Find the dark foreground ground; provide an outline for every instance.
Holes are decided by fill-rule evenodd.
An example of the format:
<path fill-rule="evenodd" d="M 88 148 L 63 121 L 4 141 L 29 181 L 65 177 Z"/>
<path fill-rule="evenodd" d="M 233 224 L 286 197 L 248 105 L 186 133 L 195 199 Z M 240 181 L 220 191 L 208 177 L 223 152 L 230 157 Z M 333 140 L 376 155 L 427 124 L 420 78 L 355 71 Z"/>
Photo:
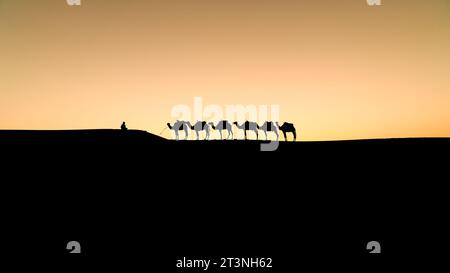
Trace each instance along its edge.
<path fill-rule="evenodd" d="M 373 268 L 389 270 L 424 266 L 428 268 L 446 261 L 449 252 L 446 247 L 448 228 L 448 196 L 450 139 L 399 139 L 323 142 L 280 143 L 278 151 L 261 153 L 258 141 L 169 141 L 142 131 L 87 130 L 78 131 L 0 131 L 0 146 L 2 157 L 2 206 L 4 228 L 2 246 L 11 257 L 20 257 L 22 262 L 16 265 L 35 263 L 54 263 L 64 269 L 68 266 L 84 269 L 121 269 L 129 271 L 144 270 L 152 272 L 293 272 L 300 272 L 307 268 L 324 269 L 355 268 L 359 271 Z M 233 269 L 219 268 L 221 257 L 272 257 L 273 268 Z M 183 258 L 216 259 L 219 265 L 208 269 L 193 271 L 176 269 L 176 261 Z M 82 254 L 67 254 L 66 243 L 72 240 L 80 241 Z M 382 254 L 368 254 L 366 243 L 373 240 L 381 242 Z"/>

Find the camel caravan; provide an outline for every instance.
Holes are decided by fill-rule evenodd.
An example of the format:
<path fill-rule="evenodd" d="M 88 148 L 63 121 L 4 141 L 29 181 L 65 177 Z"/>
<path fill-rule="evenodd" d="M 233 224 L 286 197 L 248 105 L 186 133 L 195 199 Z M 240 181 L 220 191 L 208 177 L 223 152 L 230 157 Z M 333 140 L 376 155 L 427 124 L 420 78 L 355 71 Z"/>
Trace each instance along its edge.
<path fill-rule="evenodd" d="M 259 131 L 264 131 L 266 142 L 268 139 L 268 133 L 273 132 L 276 137 L 277 142 L 279 138 L 279 131 L 282 131 L 285 141 L 287 141 L 287 133 L 292 133 L 294 142 L 296 139 L 296 129 L 292 123 L 285 122 L 280 126 L 278 122 L 266 121 L 260 127 L 256 122 L 246 121 L 241 124 L 237 122 L 230 123 L 229 121 L 225 120 L 220 121 L 215 124 L 213 122 L 199 121 L 192 125 L 189 121 L 183 121 L 177 120 L 174 124 L 167 123 L 167 127 L 175 133 L 176 140 L 179 140 L 179 132 L 184 130 L 184 140 L 187 140 L 189 136 L 189 130 L 195 131 L 196 139 L 199 140 L 199 133 L 204 130 L 206 134 L 205 140 L 210 140 L 210 132 L 213 130 L 218 131 L 220 135 L 220 140 L 224 140 L 222 131 L 227 131 L 227 135 L 226 139 L 234 140 L 233 129 L 233 125 L 244 132 L 244 139 L 247 140 L 247 131 L 253 131 L 258 141 L 259 138 Z"/>

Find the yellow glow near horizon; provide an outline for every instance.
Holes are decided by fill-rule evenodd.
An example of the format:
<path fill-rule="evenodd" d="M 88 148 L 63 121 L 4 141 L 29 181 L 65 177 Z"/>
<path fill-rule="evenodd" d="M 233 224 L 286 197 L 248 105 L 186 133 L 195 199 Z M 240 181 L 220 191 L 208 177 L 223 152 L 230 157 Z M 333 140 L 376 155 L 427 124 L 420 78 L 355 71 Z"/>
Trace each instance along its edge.
<path fill-rule="evenodd" d="M 231 105 L 280 105 L 280 121 L 293 122 L 299 130 L 301 140 L 319 140 L 392 137 L 431 137 L 450 136 L 450 2 L 442 0 L 384 1 L 381 7 L 369 7 L 364 0 L 345 1 L 317 0 L 250 0 L 228 1 L 223 0 L 95 1 L 83 0 L 80 7 L 69 7 L 64 0 L 0 0 L 0 129 L 39 129 L 118 128 L 124 119 L 130 128 L 147 130 L 158 134 L 172 118 L 170 114 L 173 106 L 180 104 L 192 105 L 194 96 L 202 96 L 204 104 Z"/>

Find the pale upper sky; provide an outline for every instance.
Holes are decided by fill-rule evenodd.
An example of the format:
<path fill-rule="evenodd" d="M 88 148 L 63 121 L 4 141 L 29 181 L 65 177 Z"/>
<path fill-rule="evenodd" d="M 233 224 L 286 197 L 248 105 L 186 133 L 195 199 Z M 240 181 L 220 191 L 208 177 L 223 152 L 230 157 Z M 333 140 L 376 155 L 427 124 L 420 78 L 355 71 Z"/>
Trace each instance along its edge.
<path fill-rule="evenodd" d="M 202 97 L 204 105 L 216 104 L 224 108 L 228 105 L 279 105 L 281 121 L 293 122 L 299 130 L 301 140 L 318 140 L 391 137 L 450 136 L 450 0 L 382 0 L 383 6 L 370 7 L 362 0 L 164 0 L 157 1 L 117 0 L 83 0 L 80 7 L 69 7 L 64 0 L 0 0 L 0 129 L 43 129 L 118 128 L 124 119 L 129 127 L 146 130 L 158 134 L 168 121 L 172 121 L 171 108 L 179 104 L 193 105 L 194 96 Z"/>

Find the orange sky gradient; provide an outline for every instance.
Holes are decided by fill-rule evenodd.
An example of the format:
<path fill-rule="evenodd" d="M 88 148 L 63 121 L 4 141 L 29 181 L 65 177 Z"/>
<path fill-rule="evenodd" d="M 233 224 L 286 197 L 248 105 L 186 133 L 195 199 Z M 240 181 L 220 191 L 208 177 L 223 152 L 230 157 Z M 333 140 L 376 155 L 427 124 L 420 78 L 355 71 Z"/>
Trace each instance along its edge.
<path fill-rule="evenodd" d="M 450 137 L 450 0 L 383 0 L 383 6 L 369 7 L 365 0 L 163 0 L 159 1 L 83 0 L 80 7 L 69 7 L 64 0 L 0 0 L 0 129 L 49 129 L 118 128 L 124 119 L 130 128 L 142 129 L 158 134 L 171 118 L 171 108 L 179 104 L 192 105 L 194 96 L 203 97 L 203 104 L 238 105 L 278 104 L 280 108 L 280 120 L 293 122 L 299 130 L 301 140 L 323 140 L 398 137 Z M 163 136 L 170 137 L 168 129 Z"/>

